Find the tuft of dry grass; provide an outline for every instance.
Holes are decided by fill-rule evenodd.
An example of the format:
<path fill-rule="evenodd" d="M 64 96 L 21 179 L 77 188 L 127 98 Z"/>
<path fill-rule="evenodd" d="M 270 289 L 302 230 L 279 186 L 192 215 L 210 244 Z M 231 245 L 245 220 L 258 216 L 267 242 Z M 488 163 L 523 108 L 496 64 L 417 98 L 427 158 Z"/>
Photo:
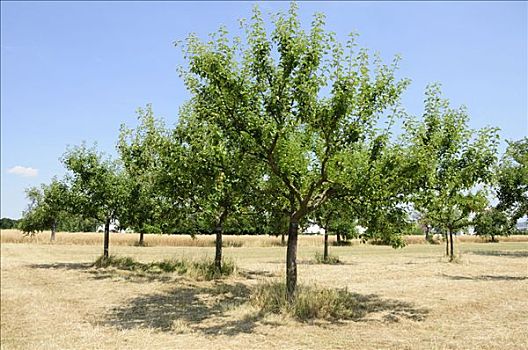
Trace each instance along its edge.
<path fill-rule="evenodd" d="M 391 311 L 383 317 L 392 320 L 399 317 L 404 317 L 418 321 L 423 321 L 428 310 L 415 308 L 409 303 L 391 300 L 384 300 L 374 295 L 363 295 L 350 292 L 346 289 L 338 289 L 301 285 L 297 286 L 295 299 L 290 303 L 286 298 L 286 284 L 282 281 L 266 281 L 254 287 L 249 301 L 264 313 L 272 313 L 288 315 L 302 321 L 307 321 L 318 319 L 334 321 L 339 320 L 360 320 L 370 314 L 380 312 Z"/>
<path fill-rule="evenodd" d="M 338 256 L 331 254 L 330 253 L 325 261 L 324 256 L 324 255 L 319 252 L 316 252 L 314 258 L 314 262 L 318 264 L 328 264 L 332 265 L 333 264 L 341 264 L 341 261 Z"/>
<path fill-rule="evenodd" d="M 213 260 L 203 258 L 200 260 L 189 260 L 185 258 L 179 259 L 165 259 L 161 261 L 157 261 L 146 263 L 140 262 L 131 257 L 124 256 L 120 257 L 113 255 L 107 257 L 101 256 L 96 259 L 94 266 L 98 268 L 105 268 L 112 267 L 123 270 L 157 274 L 162 272 L 169 273 L 175 272 L 181 275 L 187 275 L 199 280 L 210 280 L 217 279 L 233 275 L 236 271 L 236 266 L 233 260 L 229 258 L 223 259 L 220 270 L 216 268 Z"/>

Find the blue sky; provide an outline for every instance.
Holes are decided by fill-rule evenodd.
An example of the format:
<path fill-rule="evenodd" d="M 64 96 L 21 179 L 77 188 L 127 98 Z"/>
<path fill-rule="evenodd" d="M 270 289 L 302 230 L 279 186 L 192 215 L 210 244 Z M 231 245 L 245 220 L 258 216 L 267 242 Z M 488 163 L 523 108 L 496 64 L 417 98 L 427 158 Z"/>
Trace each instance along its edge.
<path fill-rule="evenodd" d="M 234 32 L 238 31 L 238 19 L 251 17 L 252 2 L 1 2 L 1 217 L 19 218 L 26 205 L 24 188 L 49 181 L 52 176 L 65 174 L 59 160 L 68 145 L 97 142 L 99 149 L 114 155 L 120 123 L 135 126 L 137 108 L 151 102 L 156 113 L 172 125 L 176 120 L 179 106 L 189 97 L 175 69 L 183 62 L 180 51 L 171 44 L 194 32 L 203 38 L 223 24 Z M 344 40 L 350 31 L 358 31 L 360 45 L 381 53 L 387 60 L 396 54 L 402 54 L 400 76 L 410 78 L 412 83 L 403 97 L 403 105 L 410 113 L 421 114 L 425 87 L 429 82 L 441 82 L 445 96 L 455 105 L 466 104 L 471 116 L 471 126 L 477 128 L 489 125 L 500 127 L 502 139 L 518 139 L 528 135 L 528 47 L 528 8 L 526 2 L 299 2 L 301 20 L 308 25 L 314 12 L 321 11 L 327 15 L 327 29 L 334 31 Z M 264 14 L 288 8 L 288 2 L 259 3 Z"/>

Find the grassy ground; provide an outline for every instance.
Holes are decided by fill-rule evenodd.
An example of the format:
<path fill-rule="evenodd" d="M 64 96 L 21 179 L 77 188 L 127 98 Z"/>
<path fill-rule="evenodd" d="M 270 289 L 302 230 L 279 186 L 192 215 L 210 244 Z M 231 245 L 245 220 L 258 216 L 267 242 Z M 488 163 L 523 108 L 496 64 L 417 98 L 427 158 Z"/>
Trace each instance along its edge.
<path fill-rule="evenodd" d="M 321 237 L 302 237 L 299 252 L 299 283 L 347 289 L 361 296 L 365 312 L 353 321 L 329 322 L 323 321 L 301 322 L 282 316 L 262 314 L 247 303 L 251 289 L 262 280 L 283 279 L 285 248 L 243 240 L 243 247 L 226 247 L 225 255 L 234 259 L 239 267 L 238 275 L 224 280 L 199 282 L 174 274 L 149 274 L 111 269 L 96 269 L 91 265 L 103 250 L 99 242 L 74 244 L 63 234 L 64 240 L 52 245 L 36 242 L 8 243 L 2 231 L 1 261 L 1 349 L 135 349 L 139 348 L 216 349 L 368 349 L 375 348 L 414 349 L 519 349 L 528 347 L 528 242 L 476 243 L 462 242 L 457 246 L 461 255 L 458 263 L 447 263 L 443 257 L 444 245 L 413 244 L 399 250 L 381 246 L 359 245 L 329 248 L 344 263 L 340 265 L 321 265 L 313 263 L 315 253 L 320 250 Z M 117 235 L 113 235 L 110 248 L 112 254 L 132 257 L 145 263 L 170 258 L 197 258 L 214 255 L 214 248 L 206 246 L 160 246 L 138 247 L 115 244 Z"/>

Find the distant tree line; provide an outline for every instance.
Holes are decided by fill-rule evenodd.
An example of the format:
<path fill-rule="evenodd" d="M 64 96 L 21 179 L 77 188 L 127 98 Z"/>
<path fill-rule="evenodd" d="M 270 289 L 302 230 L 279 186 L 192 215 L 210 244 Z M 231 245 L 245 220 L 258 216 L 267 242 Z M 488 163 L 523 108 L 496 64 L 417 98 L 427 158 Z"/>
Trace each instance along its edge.
<path fill-rule="evenodd" d="M 0 229 L 14 229 L 18 228 L 18 224 L 19 220 L 12 219 L 8 218 L 1 218 L 0 221 Z"/>

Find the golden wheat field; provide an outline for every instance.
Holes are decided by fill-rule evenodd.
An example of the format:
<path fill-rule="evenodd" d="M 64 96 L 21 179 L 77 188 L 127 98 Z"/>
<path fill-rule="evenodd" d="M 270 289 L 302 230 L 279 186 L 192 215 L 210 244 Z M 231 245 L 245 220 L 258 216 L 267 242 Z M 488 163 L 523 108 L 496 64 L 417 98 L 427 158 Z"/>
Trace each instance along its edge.
<path fill-rule="evenodd" d="M 424 241 L 419 237 L 409 237 L 409 245 L 402 249 L 354 243 L 350 246 L 330 247 L 330 251 L 343 261 L 338 265 L 322 265 L 314 263 L 314 255 L 322 250 L 322 236 L 302 236 L 299 245 L 299 284 L 343 288 L 362 296 L 362 316 L 350 321 L 300 321 L 289 316 L 264 313 L 254 308 L 247 299 L 259 282 L 284 278 L 285 248 L 280 246 L 280 238 L 262 237 L 226 236 L 224 254 L 238 265 L 236 275 L 216 281 L 201 281 L 170 273 L 142 274 L 110 268 L 94 268 L 93 263 L 102 252 L 102 234 L 58 233 L 56 243 L 49 244 L 49 233 L 45 232 L 33 237 L 24 237 L 19 231 L 1 231 L 1 349 L 523 349 L 528 348 L 528 244 L 523 236 L 502 238 L 500 243 L 483 243 L 477 238 L 458 237 L 457 251 L 459 257 L 457 263 L 448 263 L 443 257 L 444 245 L 412 244 Z M 214 255 L 213 237 L 196 237 L 146 235 L 147 247 L 136 247 L 137 235 L 113 233 L 110 242 L 110 254 L 132 257 L 142 262 L 184 257 L 192 259 Z"/>

